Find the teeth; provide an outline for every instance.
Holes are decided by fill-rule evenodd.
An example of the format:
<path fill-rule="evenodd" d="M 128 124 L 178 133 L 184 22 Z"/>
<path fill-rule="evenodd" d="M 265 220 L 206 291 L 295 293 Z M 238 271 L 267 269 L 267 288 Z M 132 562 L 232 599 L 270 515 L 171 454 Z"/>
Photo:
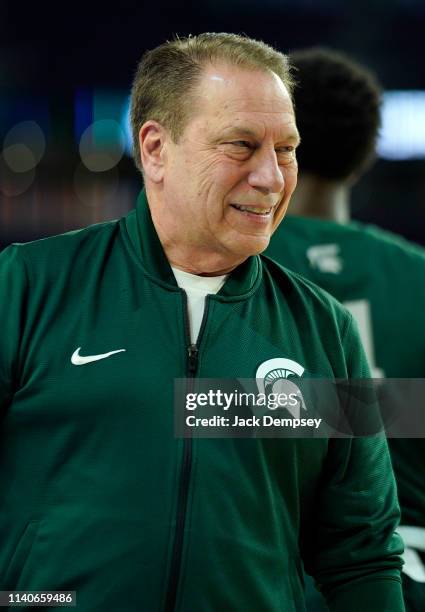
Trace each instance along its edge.
<path fill-rule="evenodd" d="M 271 207 L 267 209 L 256 207 L 252 207 L 237 205 L 234 206 L 241 211 L 262 215 L 266 215 L 270 213 L 272 209 L 272 207 Z"/>

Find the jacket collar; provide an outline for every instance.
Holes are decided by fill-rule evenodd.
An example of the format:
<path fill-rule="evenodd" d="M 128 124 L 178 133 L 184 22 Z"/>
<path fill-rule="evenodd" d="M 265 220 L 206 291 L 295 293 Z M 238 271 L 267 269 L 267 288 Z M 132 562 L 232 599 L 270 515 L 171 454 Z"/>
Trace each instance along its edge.
<path fill-rule="evenodd" d="M 136 209 L 130 212 L 125 219 L 126 228 L 132 245 L 145 272 L 151 279 L 162 285 L 166 285 L 168 289 L 178 289 L 174 275 L 161 244 L 153 223 L 148 204 L 145 190 L 143 189 L 138 197 Z M 262 268 L 260 256 L 252 256 L 231 272 L 223 287 L 215 297 L 219 299 L 246 299 L 258 288 L 262 277 Z"/>

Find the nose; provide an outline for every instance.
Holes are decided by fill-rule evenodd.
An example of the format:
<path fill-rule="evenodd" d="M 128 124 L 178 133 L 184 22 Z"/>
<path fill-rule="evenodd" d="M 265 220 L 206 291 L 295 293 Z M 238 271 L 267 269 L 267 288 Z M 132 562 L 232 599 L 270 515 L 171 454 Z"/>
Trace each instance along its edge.
<path fill-rule="evenodd" d="M 250 186 L 259 190 L 264 193 L 282 193 L 285 183 L 283 173 L 278 163 L 277 157 L 274 149 L 261 151 L 259 148 L 251 158 L 252 164 L 252 168 L 248 176 L 248 182 Z"/>

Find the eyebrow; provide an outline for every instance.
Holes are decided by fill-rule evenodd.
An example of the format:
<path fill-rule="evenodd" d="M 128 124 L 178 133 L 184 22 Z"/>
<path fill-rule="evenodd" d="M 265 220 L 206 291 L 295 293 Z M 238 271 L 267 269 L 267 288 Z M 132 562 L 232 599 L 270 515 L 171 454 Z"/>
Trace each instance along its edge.
<path fill-rule="evenodd" d="M 248 128 L 240 127 L 234 127 L 232 126 L 224 131 L 223 136 L 224 138 L 245 137 L 251 138 L 258 141 L 258 134 L 254 131 Z M 300 144 L 301 140 L 299 133 L 296 131 L 291 131 L 282 141 L 291 143 L 297 146 Z"/>

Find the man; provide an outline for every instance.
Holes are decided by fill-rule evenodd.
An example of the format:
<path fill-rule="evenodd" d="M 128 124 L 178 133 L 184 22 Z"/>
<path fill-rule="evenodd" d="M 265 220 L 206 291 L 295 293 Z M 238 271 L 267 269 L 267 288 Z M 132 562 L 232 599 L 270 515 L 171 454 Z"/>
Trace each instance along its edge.
<path fill-rule="evenodd" d="M 125 218 L 34 243 L 9 247 L 1 256 L 2 301 L 0 315 L 3 326 L 0 363 L 1 399 L 4 414 L 1 465 L 1 589 L 75 589 L 81 610 L 280 611 L 304 610 L 302 563 L 315 575 L 334 611 L 403 611 L 399 572 L 402 545 L 394 531 L 399 520 L 395 488 L 385 439 L 175 439 L 173 432 L 173 379 L 185 377 L 254 378 L 259 370 L 277 378 L 304 372 L 324 377 L 367 377 L 368 369 L 351 316 L 332 299 L 301 278 L 258 256 L 284 215 L 296 183 L 295 149 L 299 141 L 290 94 L 291 80 L 285 56 L 255 40 L 228 34 L 207 34 L 163 44 L 143 56 L 133 84 L 131 109 L 136 163 L 143 171 L 146 189 L 135 210 Z"/>
<path fill-rule="evenodd" d="M 302 140 L 298 153 L 300 172 L 297 190 L 291 204 L 291 211 L 295 216 L 287 217 L 276 233 L 267 252 L 270 256 L 323 287 L 347 306 L 357 320 L 366 352 L 375 376 L 398 378 L 425 378 L 425 335 L 422 322 L 425 309 L 425 253 L 422 249 L 387 232 L 350 221 L 350 190 L 374 158 L 376 141 L 380 120 L 380 88 L 373 74 L 344 55 L 327 49 L 313 48 L 297 51 L 291 57 L 298 79 L 294 94 L 298 126 Z M 397 478 L 403 525 L 400 529 L 407 547 L 403 572 L 406 602 L 410 611 L 425 610 L 425 445 L 422 439 L 390 439 L 390 448 Z"/>

